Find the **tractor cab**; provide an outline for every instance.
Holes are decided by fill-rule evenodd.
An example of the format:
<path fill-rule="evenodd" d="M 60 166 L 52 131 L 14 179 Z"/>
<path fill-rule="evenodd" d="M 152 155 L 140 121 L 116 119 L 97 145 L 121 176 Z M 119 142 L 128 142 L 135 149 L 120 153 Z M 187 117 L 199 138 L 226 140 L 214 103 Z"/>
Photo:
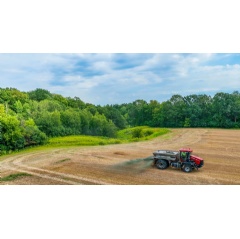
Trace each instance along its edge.
<path fill-rule="evenodd" d="M 180 154 L 180 161 L 183 162 L 189 162 L 190 160 L 190 158 L 192 151 L 190 148 L 182 148 L 179 150 Z"/>

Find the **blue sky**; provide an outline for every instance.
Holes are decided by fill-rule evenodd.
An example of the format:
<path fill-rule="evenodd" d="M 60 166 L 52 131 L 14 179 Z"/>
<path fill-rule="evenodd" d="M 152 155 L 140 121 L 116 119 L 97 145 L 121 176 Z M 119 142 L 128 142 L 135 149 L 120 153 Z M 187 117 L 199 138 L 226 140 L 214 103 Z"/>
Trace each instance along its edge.
<path fill-rule="evenodd" d="M 23 54 L 0 54 L 0 88 L 13 87 L 23 91 L 29 91 L 38 88 L 46 89 L 53 93 L 56 93 L 72 97 L 77 96 L 85 102 L 103 105 L 107 104 L 126 103 L 131 102 L 138 99 L 163 101 L 168 99 L 174 94 L 188 95 L 193 94 L 202 94 L 213 95 L 217 92 L 232 92 L 236 90 L 240 91 L 240 54 L 152 54 L 84 54 L 35 54 L 31 53 Z"/>

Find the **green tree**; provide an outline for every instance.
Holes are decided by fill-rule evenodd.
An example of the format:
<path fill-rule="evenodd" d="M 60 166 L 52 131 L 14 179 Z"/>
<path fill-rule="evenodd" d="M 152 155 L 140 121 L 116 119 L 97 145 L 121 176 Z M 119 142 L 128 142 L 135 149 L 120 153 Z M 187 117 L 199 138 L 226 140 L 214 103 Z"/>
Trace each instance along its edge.
<path fill-rule="evenodd" d="M 0 104 L 0 116 L 6 115 L 5 114 L 5 108 L 3 104 Z"/>
<path fill-rule="evenodd" d="M 5 149 L 10 150 L 20 149 L 24 147 L 24 143 L 25 143 L 24 137 L 22 133 L 22 130 L 20 126 L 20 121 L 14 116 L 7 115 L 3 116 L 0 116 L 1 132 L 1 146 L 0 144 L 1 149 Z"/>
<path fill-rule="evenodd" d="M 68 106 L 68 100 L 64 97 L 58 94 L 52 94 L 53 99 L 57 101 L 63 105 Z"/>
<path fill-rule="evenodd" d="M 39 88 L 36 88 L 38 89 L 28 92 L 29 97 L 31 100 L 40 101 L 47 99 L 51 99 L 52 98 L 52 94 L 47 90 Z"/>
<path fill-rule="evenodd" d="M 211 121 L 212 115 L 212 107 L 211 109 L 212 100 L 210 96 L 204 95 L 191 95 L 184 97 L 184 98 L 186 105 L 185 113 L 185 117 L 190 119 L 191 125 L 193 127 L 205 127 L 209 126 L 209 122 Z"/>
<path fill-rule="evenodd" d="M 72 97 L 68 97 L 66 98 L 68 102 L 68 106 L 73 108 L 84 109 L 86 108 L 86 104 L 79 98 L 78 97 L 70 98 Z"/>
<path fill-rule="evenodd" d="M 51 100 L 45 99 L 38 103 L 38 110 L 43 111 L 41 112 L 46 111 L 51 112 L 58 111 L 60 112 L 66 109 L 66 106 L 55 100 Z"/>
<path fill-rule="evenodd" d="M 107 105 L 103 107 L 100 107 L 100 105 L 97 109 L 100 114 L 104 114 L 108 120 L 111 120 L 115 125 L 118 129 L 124 129 L 126 127 L 127 123 L 126 119 L 121 115 L 120 111 L 116 108 L 113 106 Z"/>
<path fill-rule="evenodd" d="M 14 110 L 17 114 L 21 114 L 23 111 L 23 106 L 21 102 L 22 101 L 17 100 L 14 104 L 13 107 L 14 105 Z"/>
<path fill-rule="evenodd" d="M 89 126 L 90 134 L 92 135 L 101 136 L 114 137 L 116 134 L 116 126 L 114 125 L 112 121 L 108 121 L 105 116 L 98 113 L 96 113 L 90 120 Z"/>
<path fill-rule="evenodd" d="M 143 137 L 143 133 L 141 128 L 137 128 L 133 130 L 132 133 L 132 137 L 135 138 L 139 138 Z"/>
<path fill-rule="evenodd" d="M 189 118 L 185 118 L 184 127 L 190 127 L 191 126 L 190 119 Z"/>
<path fill-rule="evenodd" d="M 232 98 L 231 94 L 225 93 L 219 92 L 221 93 L 217 93 L 213 98 L 213 122 L 215 127 L 229 128 L 234 127 L 233 111 L 235 103 L 234 105 L 234 103 L 233 96 Z"/>
<path fill-rule="evenodd" d="M 25 146 L 38 145 L 39 145 L 43 144 L 47 142 L 47 138 L 46 134 L 40 131 L 36 125 L 33 119 L 30 119 L 24 122 L 24 129 L 23 134 L 25 141 Z"/>
<path fill-rule="evenodd" d="M 60 114 L 61 121 L 64 128 L 65 134 L 66 135 L 74 135 L 81 134 L 81 127 L 82 129 L 81 120 L 81 116 L 79 111 L 74 111 L 73 109 L 69 109 L 65 111 L 62 111 Z"/>
<path fill-rule="evenodd" d="M 60 112 L 56 111 L 54 112 L 40 112 L 36 117 L 35 121 L 40 130 L 46 134 L 48 136 L 57 136 L 62 135 L 64 130 L 61 123 Z"/>
<path fill-rule="evenodd" d="M 92 117 L 92 114 L 87 110 L 85 109 L 80 111 L 81 123 L 81 130 L 82 134 L 88 135 L 89 133 L 90 135 L 90 121 Z"/>
<path fill-rule="evenodd" d="M 23 103 L 27 102 L 29 98 L 27 93 L 22 92 L 14 88 L 4 88 L 6 89 L 0 88 L 0 103 L 5 103 L 7 102 L 12 108 L 14 104 L 18 99 L 21 103 Z"/>

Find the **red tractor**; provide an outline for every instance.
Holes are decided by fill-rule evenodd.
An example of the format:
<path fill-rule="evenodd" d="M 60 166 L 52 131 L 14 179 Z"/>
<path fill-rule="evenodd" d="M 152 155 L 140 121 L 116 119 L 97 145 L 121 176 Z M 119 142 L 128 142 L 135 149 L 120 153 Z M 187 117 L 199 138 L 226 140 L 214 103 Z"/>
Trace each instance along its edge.
<path fill-rule="evenodd" d="M 154 152 L 153 151 L 154 158 L 153 156 L 154 164 L 159 169 L 165 169 L 169 167 L 170 166 L 174 168 L 178 168 L 188 173 L 192 171 L 193 169 L 197 169 L 201 168 L 204 164 L 204 160 L 201 158 L 197 156 L 191 155 L 192 151 L 190 148 L 182 148 L 178 151 L 166 150 L 158 150 Z"/>

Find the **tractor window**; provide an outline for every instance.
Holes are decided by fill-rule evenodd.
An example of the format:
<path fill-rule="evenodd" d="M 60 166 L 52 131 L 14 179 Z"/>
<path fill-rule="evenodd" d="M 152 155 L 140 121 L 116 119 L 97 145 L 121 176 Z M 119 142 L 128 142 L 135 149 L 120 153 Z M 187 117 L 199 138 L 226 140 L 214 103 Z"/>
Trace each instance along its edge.
<path fill-rule="evenodd" d="M 190 160 L 190 156 L 191 152 L 188 152 L 182 151 L 180 155 L 182 160 L 185 161 L 189 161 Z"/>
<path fill-rule="evenodd" d="M 185 152 L 181 152 L 181 157 L 182 159 L 186 159 L 187 157 L 187 153 Z"/>

